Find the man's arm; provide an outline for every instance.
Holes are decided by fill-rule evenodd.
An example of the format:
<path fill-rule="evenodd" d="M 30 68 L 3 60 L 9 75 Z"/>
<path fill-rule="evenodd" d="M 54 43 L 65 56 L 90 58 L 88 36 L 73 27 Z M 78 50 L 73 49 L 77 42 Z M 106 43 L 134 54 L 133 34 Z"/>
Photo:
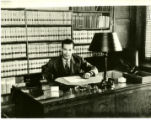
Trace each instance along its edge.
<path fill-rule="evenodd" d="M 98 74 L 98 69 L 94 66 L 92 65 L 83 58 L 81 58 L 81 67 L 85 72 L 83 76 L 85 78 L 90 78 L 88 77 L 94 76 Z"/>

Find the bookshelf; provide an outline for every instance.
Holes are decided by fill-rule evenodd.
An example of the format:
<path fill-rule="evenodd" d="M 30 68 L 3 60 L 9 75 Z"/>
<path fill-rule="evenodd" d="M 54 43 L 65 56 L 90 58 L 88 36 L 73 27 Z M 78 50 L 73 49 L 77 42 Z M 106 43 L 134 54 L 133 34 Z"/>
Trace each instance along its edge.
<path fill-rule="evenodd" d="M 113 24 L 112 26 L 113 20 L 113 11 L 111 6 L 91 6 L 93 7 L 87 6 L 89 7 L 71 7 L 70 10 L 71 10 L 73 14 L 72 15 L 72 30 L 73 36 L 72 36 L 75 43 L 76 44 L 75 49 L 75 53 L 79 54 L 80 56 L 87 57 L 98 56 L 102 56 L 102 54 L 98 53 L 93 53 L 88 50 L 90 44 L 93 38 L 94 34 L 94 33 L 101 32 L 107 32 L 112 31 Z"/>
<path fill-rule="evenodd" d="M 86 57 L 91 57 L 95 55 L 102 56 L 102 54 L 98 53 L 93 53 L 88 50 L 90 44 L 93 37 L 94 33 L 99 32 L 105 32 L 112 31 L 112 7 L 104 6 L 100 7 L 71 7 L 67 10 L 61 10 L 57 9 L 53 10 L 37 9 L 15 8 L 2 8 L 1 11 L 2 15 L 1 20 L 1 26 L 2 30 L 1 39 L 1 66 L 2 70 L 1 72 L 2 88 L 4 92 L 1 94 L 9 94 L 8 85 L 10 86 L 16 84 L 16 77 L 24 76 L 25 75 L 36 74 L 41 72 L 41 66 L 47 63 L 52 57 L 56 57 L 60 55 L 61 41 L 67 38 L 74 40 L 75 44 L 75 52 L 81 56 Z M 9 83 L 6 81 L 11 81 Z"/>
<path fill-rule="evenodd" d="M 26 36 L 25 14 L 25 9 L 21 8 L 11 9 L 7 8 L 9 9 L 1 9 L 1 87 L 2 93 L 1 91 L 2 98 L 1 96 L 2 103 L 5 102 L 9 101 L 9 97 L 8 95 L 10 94 L 12 85 L 15 85 L 17 82 L 15 77 L 18 76 L 22 76 L 27 74 L 27 53 L 26 49 L 27 45 Z"/>

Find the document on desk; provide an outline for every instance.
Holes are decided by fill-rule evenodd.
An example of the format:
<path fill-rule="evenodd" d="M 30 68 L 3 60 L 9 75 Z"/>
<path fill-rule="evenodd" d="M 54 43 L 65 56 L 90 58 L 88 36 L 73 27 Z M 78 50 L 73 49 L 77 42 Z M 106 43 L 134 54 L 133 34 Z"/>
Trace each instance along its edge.
<path fill-rule="evenodd" d="M 101 82 L 103 78 L 101 73 L 97 74 L 96 76 L 92 77 L 88 78 L 90 79 L 85 79 L 79 76 L 72 76 L 64 77 L 60 77 L 54 80 L 57 82 L 67 85 L 80 85 L 78 86 L 83 85 L 92 84 Z"/>

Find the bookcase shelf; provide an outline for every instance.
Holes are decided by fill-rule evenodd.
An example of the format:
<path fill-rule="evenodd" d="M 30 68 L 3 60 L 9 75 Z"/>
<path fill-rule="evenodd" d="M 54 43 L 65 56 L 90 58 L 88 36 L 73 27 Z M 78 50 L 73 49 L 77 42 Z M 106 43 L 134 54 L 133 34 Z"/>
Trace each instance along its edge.
<path fill-rule="evenodd" d="M 63 41 L 61 40 L 41 40 L 43 41 L 36 40 L 38 41 L 34 40 L 36 41 L 28 41 L 28 43 L 59 43 Z"/>
<path fill-rule="evenodd" d="M 2 98 L 3 97 L 10 95 L 10 93 L 5 93 L 7 94 L 1 94 Z"/>
<path fill-rule="evenodd" d="M 1 62 L 9 61 L 20 60 L 27 60 L 27 57 L 20 57 L 16 58 L 9 58 L 1 59 Z"/>
<path fill-rule="evenodd" d="M 71 11 L 74 13 L 93 13 L 106 14 L 110 14 L 110 11 Z"/>
<path fill-rule="evenodd" d="M 1 8 L 1 10 L 12 10 L 16 11 L 25 10 L 25 8 L 10 8 L 6 7 L 8 8 Z"/>
<path fill-rule="evenodd" d="M 7 28 L 12 27 L 26 27 L 25 24 L 7 24 L 5 25 L 1 25 L 1 27 L 9 27 Z"/>
<path fill-rule="evenodd" d="M 29 11 L 34 11 L 47 12 L 73 12 L 70 10 L 61 10 L 57 9 L 59 10 L 46 9 L 28 9 L 28 8 L 24 10 Z"/>
<path fill-rule="evenodd" d="M 75 43 L 75 46 L 88 45 L 92 44 L 90 43 Z"/>
<path fill-rule="evenodd" d="M 1 78 L 5 78 L 16 77 L 20 77 L 28 75 L 26 74 L 28 73 L 25 74 L 13 75 L 1 76 Z M 5 95 L 4 93 L 3 95 Z"/>
<path fill-rule="evenodd" d="M 29 60 L 33 60 L 40 59 L 47 59 L 56 58 L 58 56 L 51 56 L 53 57 L 49 56 L 51 57 L 41 57 L 29 58 Z"/>
<path fill-rule="evenodd" d="M 24 41 L 13 41 L 11 42 L 1 42 L 2 45 L 13 44 L 24 44 L 22 43 L 26 44 L 28 42 Z"/>
<path fill-rule="evenodd" d="M 91 31 L 94 30 L 110 30 L 110 28 L 73 28 L 73 30 L 80 30 L 78 31 L 83 30 Z"/>
<path fill-rule="evenodd" d="M 27 27 L 71 27 L 71 25 L 67 24 L 60 25 L 58 24 L 53 25 L 47 24 L 41 24 L 31 25 L 27 24 Z"/>

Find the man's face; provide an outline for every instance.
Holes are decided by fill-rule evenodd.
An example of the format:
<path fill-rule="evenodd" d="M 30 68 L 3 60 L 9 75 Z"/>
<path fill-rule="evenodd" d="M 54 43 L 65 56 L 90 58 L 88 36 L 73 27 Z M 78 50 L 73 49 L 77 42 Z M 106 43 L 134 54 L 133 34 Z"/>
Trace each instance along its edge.
<path fill-rule="evenodd" d="M 67 60 L 70 59 L 74 50 L 73 49 L 73 44 L 64 44 L 62 50 L 62 52 L 63 58 Z"/>

